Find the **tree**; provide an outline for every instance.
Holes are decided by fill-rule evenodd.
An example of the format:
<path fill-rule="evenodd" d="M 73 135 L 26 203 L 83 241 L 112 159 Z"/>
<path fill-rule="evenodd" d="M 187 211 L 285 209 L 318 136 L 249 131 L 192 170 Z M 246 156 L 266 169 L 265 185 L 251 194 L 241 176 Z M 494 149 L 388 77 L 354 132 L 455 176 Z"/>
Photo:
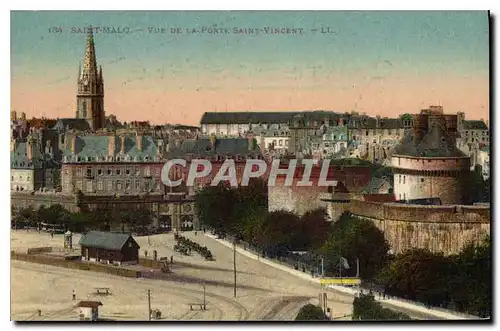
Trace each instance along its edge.
<path fill-rule="evenodd" d="M 296 249 L 293 245 L 296 241 L 296 237 L 302 235 L 296 230 L 300 230 L 300 218 L 296 215 L 288 211 L 283 210 L 279 211 L 275 211 L 268 213 L 263 224 L 262 223 L 259 230 L 260 232 L 256 240 L 267 252 L 273 256 L 284 256 L 288 251 Z"/>
<path fill-rule="evenodd" d="M 428 305 L 438 305 L 447 300 L 448 296 L 446 290 L 449 273 L 449 260 L 441 254 L 434 254 L 427 250 L 421 249 L 413 249 L 399 255 L 389 264 L 382 270 L 378 278 L 385 288 L 386 292 L 392 295 L 422 302 Z"/>
<path fill-rule="evenodd" d="M 326 210 L 322 208 L 317 209 L 305 212 L 300 218 L 301 226 L 299 230 L 300 235 L 296 239 L 297 241 L 294 246 L 299 250 L 315 250 L 323 246 L 328 238 L 331 228 L 331 223 L 326 220 L 328 216 Z"/>
<path fill-rule="evenodd" d="M 383 308 L 379 302 L 376 302 L 373 295 L 367 295 L 361 294 L 360 296 L 355 298 L 353 302 L 353 310 L 352 319 L 355 320 L 410 320 L 410 317 L 407 315 L 399 312 L 395 312 L 387 308 Z"/>
<path fill-rule="evenodd" d="M 359 259 L 360 271 L 360 277 L 366 280 L 372 280 L 384 266 L 388 258 L 389 245 L 385 239 L 383 233 L 374 225 L 370 221 L 354 217 L 348 213 L 344 213 L 340 218 L 332 227 L 331 236 L 319 251 L 319 255 L 323 256 L 325 260 L 325 272 L 339 276 L 340 274 L 340 264 L 341 257 L 346 258 L 350 266 L 348 270 L 342 269 L 342 276 L 356 276 L 355 260 Z"/>
<path fill-rule="evenodd" d="M 196 193 L 195 202 L 195 206 L 198 218 L 201 220 L 202 224 L 211 228 L 215 231 L 217 235 L 225 235 L 230 228 L 231 218 L 233 212 L 234 202 L 235 201 L 234 192 L 228 186 L 221 183 L 217 186 L 212 186 L 206 187 Z"/>
<path fill-rule="evenodd" d="M 491 241 L 490 236 L 486 236 L 480 244 L 470 244 L 465 247 L 460 254 L 450 257 L 452 267 L 447 278 L 448 290 L 451 296 L 451 300 L 458 310 L 482 317 L 486 317 L 491 316 L 491 294 L 492 290 L 491 283 Z"/>
<path fill-rule="evenodd" d="M 321 320 L 327 320 L 327 318 L 320 307 L 316 306 L 312 304 L 307 304 L 300 309 L 298 314 L 295 319 L 297 321 L 302 321 Z"/>

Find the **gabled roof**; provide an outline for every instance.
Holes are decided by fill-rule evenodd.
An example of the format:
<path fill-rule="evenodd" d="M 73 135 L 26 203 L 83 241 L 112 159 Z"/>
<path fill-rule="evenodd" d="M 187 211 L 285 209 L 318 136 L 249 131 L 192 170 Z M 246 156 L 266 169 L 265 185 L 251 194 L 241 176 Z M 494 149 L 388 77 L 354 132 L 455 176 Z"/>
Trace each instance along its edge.
<path fill-rule="evenodd" d="M 97 160 L 97 158 L 103 161 L 108 154 L 109 142 L 112 137 L 105 135 L 101 136 L 93 135 L 77 135 L 75 143 L 75 149 L 74 154 L 71 150 L 71 143 L 67 143 L 62 155 L 71 157 L 73 154 L 85 161 L 89 156 L 93 162 Z M 124 142 L 125 146 L 124 151 L 124 155 L 129 155 L 132 162 L 135 158 L 143 162 L 147 156 L 149 161 L 154 161 L 158 147 L 155 139 L 151 136 L 142 136 L 142 148 L 140 151 L 137 145 L 137 139 L 135 135 L 126 135 Z M 121 149 L 121 140 L 120 136 L 115 136 L 114 147 L 114 155 L 119 154 Z"/>
<path fill-rule="evenodd" d="M 261 154 L 260 148 L 255 141 L 253 150 L 249 148 L 249 139 L 243 138 L 216 138 L 215 143 L 215 149 L 212 147 L 210 139 L 202 138 L 204 139 L 185 139 L 178 148 L 172 148 L 167 154 L 167 159 L 172 159 L 178 157 L 182 158 L 187 154 L 203 156 L 228 155 L 234 156 L 238 155 L 255 157 Z"/>
<path fill-rule="evenodd" d="M 87 233 L 80 239 L 79 244 L 82 246 L 99 248 L 113 250 L 121 250 L 126 243 L 130 238 L 139 246 L 130 234 L 116 233 L 112 232 L 91 231 Z"/>
<path fill-rule="evenodd" d="M 324 120 L 327 116 L 331 119 L 340 117 L 341 114 L 331 111 L 316 110 L 318 111 L 293 111 L 271 112 L 204 112 L 200 121 L 201 124 L 247 124 L 270 123 L 289 123 L 296 115 L 301 115 L 310 120 Z"/>
<path fill-rule="evenodd" d="M 15 141 L 15 148 L 13 152 L 12 150 L 10 154 L 11 162 L 11 169 L 38 169 L 43 168 L 43 156 L 37 148 L 34 148 L 34 154 L 32 159 L 30 160 L 27 155 L 27 142 L 21 142 Z"/>
<path fill-rule="evenodd" d="M 89 124 L 86 119 L 68 118 L 61 118 L 56 121 L 56 123 L 53 127 L 53 129 L 59 131 L 72 130 L 83 131 L 90 130 L 90 128 Z"/>
<path fill-rule="evenodd" d="M 463 128 L 466 130 L 488 130 L 488 128 L 484 121 L 480 120 L 464 120 L 463 123 Z"/>

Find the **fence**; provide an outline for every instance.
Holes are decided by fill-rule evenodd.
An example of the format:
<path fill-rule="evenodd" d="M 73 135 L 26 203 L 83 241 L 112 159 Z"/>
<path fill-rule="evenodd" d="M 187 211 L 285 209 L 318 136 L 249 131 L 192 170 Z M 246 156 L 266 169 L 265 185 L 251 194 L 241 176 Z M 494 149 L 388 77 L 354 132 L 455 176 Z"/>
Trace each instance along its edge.
<path fill-rule="evenodd" d="M 27 253 L 28 255 L 35 254 L 48 253 L 53 251 L 52 247 L 38 247 L 36 248 L 29 248 L 27 249 Z"/>
<path fill-rule="evenodd" d="M 42 255 L 27 254 L 11 251 L 11 259 L 15 260 L 19 260 L 27 262 L 36 263 L 61 267 L 73 269 L 92 271 L 106 273 L 124 277 L 137 278 L 141 278 L 141 272 L 135 270 L 127 269 L 109 265 L 106 265 L 69 260 Z"/>

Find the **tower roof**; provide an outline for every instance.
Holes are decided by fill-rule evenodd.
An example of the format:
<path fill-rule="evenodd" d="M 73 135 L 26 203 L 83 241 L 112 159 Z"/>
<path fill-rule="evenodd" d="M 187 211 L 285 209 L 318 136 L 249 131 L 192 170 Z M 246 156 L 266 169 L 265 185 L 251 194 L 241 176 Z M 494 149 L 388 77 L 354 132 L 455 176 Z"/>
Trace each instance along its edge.
<path fill-rule="evenodd" d="M 83 71 L 83 73 L 88 73 L 92 72 L 96 74 L 97 74 L 97 63 L 96 58 L 94 41 L 93 34 L 91 26 L 88 30 L 87 42 L 86 46 L 84 62 Z"/>
<path fill-rule="evenodd" d="M 417 157 L 467 157 L 461 150 L 456 147 L 454 140 L 438 123 L 432 123 L 430 128 L 421 139 L 411 134 L 406 135 L 402 143 L 395 148 L 392 154 L 395 155 L 399 155 Z"/>

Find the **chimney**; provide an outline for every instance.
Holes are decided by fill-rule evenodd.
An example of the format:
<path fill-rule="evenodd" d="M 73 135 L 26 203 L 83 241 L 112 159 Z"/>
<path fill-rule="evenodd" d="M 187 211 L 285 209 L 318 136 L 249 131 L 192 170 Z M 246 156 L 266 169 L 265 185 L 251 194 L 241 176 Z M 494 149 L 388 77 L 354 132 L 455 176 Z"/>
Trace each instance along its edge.
<path fill-rule="evenodd" d="M 253 151 L 255 148 L 255 140 L 253 136 L 249 136 L 248 139 L 248 149 L 249 151 Z"/>
<path fill-rule="evenodd" d="M 76 153 L 76 135 L 71 135 L 69 138 L 70 142 L 69 140 L 70 146 L 70 150 L 72 154 Z"/>
<path fill-rule="evenodd" d="M 157 155 L 161 155 L 163 151 L 164 143 L 163 139 L 158 139 L 157 142 Z"/>
<path fill-rule="evenodd" d="M 215 150 L 216 144 L 216 137 L 213 133 L 210 137 L 210 144 L 213 150 Z"/>
<path fill-rule="evenodd" d="M 110 156 L 114 156 L 115 154 L 116 137 L 115 134 L 113 134 L 108 136 L 108 155 Z"/>
<path fill-rule="evenodd" d="M 125 135 L 121 135 L 120 138 L 120 154 L 125 154 L 125 137 L 126 139 Z"/>
<path fill-rule="evenodd" d="M 27 138 L 26 149 L 28 159 L 31 160 L 33 159 L 34 145 L 35 141 L 34 140 L 31 136 Z"/>
<path fill-rule="evenodd" d="M 142 151 L 142 142 L 143 142 L 142 140 L 143 136 L 141 132 L 136 131 L 136 141 L 137 147 L 139 151 Z"/>
<path fill-rule="evenodd" d="M 342 127 L 344 125 L 344 121 L 343 117 L 340 117 L 338 124 L 338 126 Z"/>

